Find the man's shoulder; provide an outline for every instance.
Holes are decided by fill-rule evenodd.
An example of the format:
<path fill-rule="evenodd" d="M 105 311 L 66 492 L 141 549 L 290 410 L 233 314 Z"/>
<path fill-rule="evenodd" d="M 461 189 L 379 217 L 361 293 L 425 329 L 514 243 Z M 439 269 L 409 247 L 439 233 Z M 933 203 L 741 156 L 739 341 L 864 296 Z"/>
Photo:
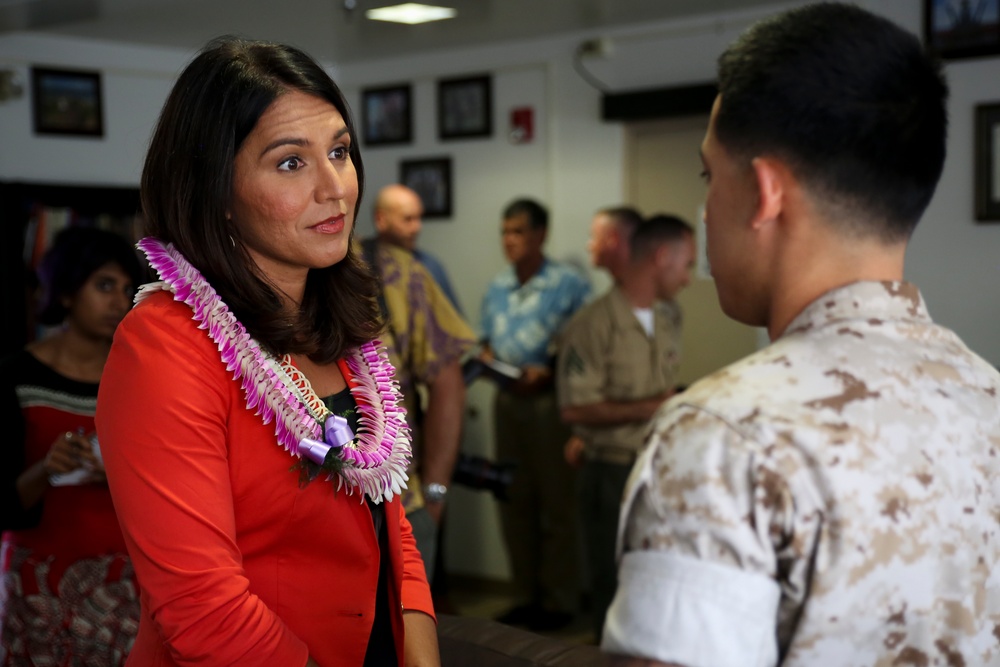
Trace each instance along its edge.
<path fill-rule="evenodd" d="M 827 434 L 833 428 L 856 439 L 867 440 L 897 421 L 903 432 L 912 426 L 902 411 L 918 410 L 927 423 L 944 423 L 951 414 L 950 428 L 958 428 L 960 422 L 992 402 L 1000 391 L 1000 373 L 953 338 L 943 334 L 946 345 L 930 344 L 920 339 L 880 338 L 870 334 L 859 337 L 836 326 L 784 338 L 696 382 L 676 399 L 715 415 L 750 438 L 769 440 L 777 432 Z M 982 423 L 975 428 L 993 428 Z M 990 423 L 1000 422 L 995 414 Z"/>
<path fill-rule="evenodd" d="M 543 270 L 545 277 L 557 283 L 564 285 L 579 286 L 584 285 L 589 286 L 589 283 L 581 270 L 574 265 L 567 262 L 560 261 L 547 258 Z"/>
<path fill-rule="evenodd" d="M 565 337 L 571 337 L 599 333 L 612 325 L 615 318 L 612 295 L 606 292 L 583 306 L 573 314 L 566 325 Z"/>
<path fill-rule="evenodd" d="M 375 247 L 380 266 L 387 262 L 409 268 L 418 263 L 413 253 L 403 248 L 387 243 L 375 241 Z"/>
<path fill-rule="evenodd" d="M 427 268 L 433 272 L 438 271 L 444 272 L 444 267 L 440 260 L 433 254 L 423 249 L 418 248 L 413 251 L 413 257 Z"/>
<path fill-rule="evenodd" d="M 434 278 L 426 267 L 408 250 L 385 243 L 377 243 L 376 248 L 378 269 L 384 289 L 402 288 L 416 282 L 431 280 Z"/>
<path fill-rule="evenodd" d="M 489 282 L 487 288 L 487 293 L 510 290 L 517 286 L 517 279 L 511 266 L 506 266 L 494 275 Z"/>
<path fill-rule="evenodd" d="M 573 316 L 573 321 L 582 320 L 591 320 L 610 319 L 615 313 L 615 303 L 616 299 L 612 289 L 598 296 L 588 303 L 580 308 Z"/>

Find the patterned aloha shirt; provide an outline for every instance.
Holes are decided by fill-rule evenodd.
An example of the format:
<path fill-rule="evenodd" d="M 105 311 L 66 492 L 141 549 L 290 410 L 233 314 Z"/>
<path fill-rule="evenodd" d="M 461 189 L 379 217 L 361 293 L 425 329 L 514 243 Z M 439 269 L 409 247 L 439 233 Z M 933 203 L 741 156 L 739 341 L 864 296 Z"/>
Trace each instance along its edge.
<path fill-rule="evenodd" d="M 497 359 L 516 366 L 533 365 L 545 366 L 549 364 L 553 355 L 553 338 L 567 321 L 586 301 L 590 294 L 590 285 L 576 270 L 546 258 L 540 270 L 521 286 L 513 269 L 509 266 L 494 278 L 489 287 L 482 304 L 482 330 L 484 339 L 488 341 Z"/>
<path fill-rule="evenodd" d="M 425 385 L 446 365 L 459 360 L 475 346 L 475 335 L 431 276 L 427 269 L 407 251 L 384 243 L 378 243 L 376 249 L 383 294 L 390 317 L 389 329 L 383 337 L 401 389 L 413 440 L 415 463 L 419 459 L 423 443 L 419 426 L 420 404 L 419 386 Z M 404 507 L 410 512 L 423 506 L 419 480 L 411 476 L 411 480 L 403 496 Z"/>

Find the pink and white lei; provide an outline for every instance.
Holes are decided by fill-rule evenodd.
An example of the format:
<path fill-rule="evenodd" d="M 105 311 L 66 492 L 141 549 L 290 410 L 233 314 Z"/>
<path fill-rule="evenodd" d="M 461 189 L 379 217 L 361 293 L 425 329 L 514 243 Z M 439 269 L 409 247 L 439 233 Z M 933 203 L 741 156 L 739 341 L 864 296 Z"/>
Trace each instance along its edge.
<path fill-rule="evenodd" d="M 162 282 L 143 285 L 136 297 L 136 303 L 155 290 L 167 290 L 193 310 L 193 318 L 217 345 L 223 362 L 236 380 L 241 379 L 247 405 L 268 424 L 274 419 L 277 442 L 293 456 L 302 458 L 305 450 L 304 441 L 324 441 L 324 419 L 330 415 L 305 378 L 293 368 L 288 357 L 279 360 L 265 350 L 251 337 L 204 277 L 172 244 L 164 244 L 151 236 L 137 243 Z M 340 460 L 337 466 L 338 490 L 346 485 L 348 495 L 357 489 L 376 503 L 390 501 L 406 487 L 408 465 L 411 452 L 410 439 L 400 392 L 384 347 L 376 339 L 351 352 L 345 361 L 355 377 L 351 389 L 358 405 L 360 428 L 356 438 L 346 443 L 332 443 Z"/>

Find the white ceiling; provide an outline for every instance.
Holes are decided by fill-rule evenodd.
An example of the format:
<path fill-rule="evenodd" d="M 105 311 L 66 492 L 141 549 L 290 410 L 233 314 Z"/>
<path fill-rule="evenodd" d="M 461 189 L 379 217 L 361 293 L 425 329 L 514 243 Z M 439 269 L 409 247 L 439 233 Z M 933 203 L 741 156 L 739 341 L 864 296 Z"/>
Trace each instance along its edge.
<path fill-rule="evenodd" d="M 458 18 L 416 26 L 407 26 L 367 20 L 363 15 L 365 9 L 394 4 L 394 0 L 159 0 L 0 0 L 0 33 L 21 30 L 196 50 L 211 38 L 224 33 L 293 43 L 320 59 L 333 62 L 356 62 L 433 50 L 540 37 L 665 20 L 772 5 L 776 0 L 441 0 L 436 3 L 458 9 Z"/>

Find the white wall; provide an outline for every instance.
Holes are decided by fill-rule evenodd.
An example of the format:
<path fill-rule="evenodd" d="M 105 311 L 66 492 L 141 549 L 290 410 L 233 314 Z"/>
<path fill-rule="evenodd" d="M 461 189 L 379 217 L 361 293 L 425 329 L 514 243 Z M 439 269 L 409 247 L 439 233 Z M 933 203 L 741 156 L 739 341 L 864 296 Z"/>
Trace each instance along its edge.
<path fill-rule="evenodd" d="M 135 47 L 105 42 L 52 37 L 27 33 L 0 35 L 0 68 L 16 71 L 24 87 L 24 95 L 18 99 L 0 102 L 0 180 L 40 183 L 128 186 L 137 186 L 146 147 L 162 105 L 177 74 L 190 57 L 188 53 L 176 50 Z M 31 65 L 97 70 L 102 73 L 102 83 L 105 133 L 104 138 L 44 136 L 33 135 L 30 84 Z"/>
<path fill-rule="evenodd" d="M 397 179 L 399 159 L 447 155 L 452 157 L 455 195 L 452 220 L 425 223 L 421 244 L 439 256 L 448 268 L 467 315 L 475 323 L 485 283 L 503 266 L 498 234 L 500 209 L 514 196 L 537 196 L 551 207 L 550 253 L 582 262 L 590 216 L 596 208 L 622 202 L 624 136 L 620 125 L 600 122 L 600 95 L 573 70 L 572 53 L 582 38 L 608 36 L 614 49 L 608 59 L 587 64 L 614 92 L 711 80 L 717 55 L 749 22 L 766 13 L 758 10 L 668 23 L 651 24 L 543 41 L 531 41 L 341 66 L 331 70 L 357 111 L 362 88 L 407 81 L 414 85 L 416 111 L 414 144 L 401 147 L 374 147 L 364 150 L 369 192 Z M 104 140 L 39 138 L 31 134 L 29 98 L 0 103 L 0 180 L 136 185 L 147 140 L 173 77 L 191 53 L 22 34 L 0 36 L 0 67 L 16 67 L 26 76 L 30 63 L 88 67 L 105 71 L 106 136 Z M 933 315 L 958 333 L 992 363 L 1000 365 L 1000 301 L 1000 224 L 976 224 L 973 219 L 972 118 L 975 104 L 1000 99 L 1000 58 L 952 62 L 946 67 L 952 88 L 949 154 L 941 184 L 910 246 L 907 276 L 921 286 Z M 456 572 L 501 578 L 507 573 L 493 506 L 486 496 L 458 489 L 452 509 L 449 564 Z M 435 83 L 438 78 L 489 71 L 494 75 L 494 137 L 442 143 L 436 139 Z M 491 454 L 489 388 L 478 384 L 471 393 L 465 448 L 471 452 Z M 921 31 L 921 0 L 869 0 L 858 3 L 884 14 L 914 32 Z M 505 141 L 510 108 L 531 105 L 536 111 L 536 140 L 518 147 Z M 358 225 L 363 235 L 371 232 L 370 208 L 366 205 Z M 664 157 L 691 161 L 691 169 L 700 169 L 696 155 Z M 775 3 L 776 10 L 804 2 Z"/>

